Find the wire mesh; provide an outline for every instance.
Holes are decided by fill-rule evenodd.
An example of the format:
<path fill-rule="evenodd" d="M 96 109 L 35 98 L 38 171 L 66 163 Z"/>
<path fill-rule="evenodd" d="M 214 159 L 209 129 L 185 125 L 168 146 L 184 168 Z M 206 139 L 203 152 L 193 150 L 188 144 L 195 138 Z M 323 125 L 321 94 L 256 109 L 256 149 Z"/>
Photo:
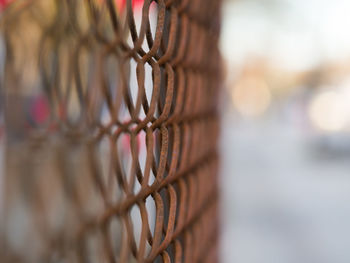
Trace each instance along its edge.
<path fill-rule="evenodd" d="M 217 101 L 220 84 L 220 58 L 218 50 L 219 18 L 220 1 L 204 0 L 146 0 L 142 1 L 82 0 L 13 0 L 3 7 L 0 38 L 1 113 L 4 131 L 5 165 L 1 186 L 3 196 L 0 208 L 2 213 L 0 256 L 3 262 L 217 262 L 217 181 L 218 159 L 217 150 L 218 124 Z"/>

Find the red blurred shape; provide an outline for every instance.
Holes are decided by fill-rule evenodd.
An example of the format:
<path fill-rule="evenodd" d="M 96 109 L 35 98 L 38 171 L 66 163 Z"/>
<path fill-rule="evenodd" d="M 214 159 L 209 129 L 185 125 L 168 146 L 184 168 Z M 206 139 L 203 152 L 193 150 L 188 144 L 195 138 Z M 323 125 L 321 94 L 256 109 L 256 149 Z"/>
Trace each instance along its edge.
<path fill-rule="evenodd" d="M 0 0 L 0 9 L 4 9 L 12 0 Z"/>
<path fill-rule="evenodd" d="M 36 124 L 41 124 L 47 121 L 48 120 L 50 108 L 48 102 L 45 97 L 42 96 L 35 99 L 31 106 L 31 115 Z"/>
<path fill-rule="evenodd" d="M 126 7 L 126 1 L 128 0 L 116 0 L 117 9 L 121 12 L 123 12 Z M 140 8 L 143 6 L 144 0 L 132 0 L 132 6 L 133 10 Z"/>

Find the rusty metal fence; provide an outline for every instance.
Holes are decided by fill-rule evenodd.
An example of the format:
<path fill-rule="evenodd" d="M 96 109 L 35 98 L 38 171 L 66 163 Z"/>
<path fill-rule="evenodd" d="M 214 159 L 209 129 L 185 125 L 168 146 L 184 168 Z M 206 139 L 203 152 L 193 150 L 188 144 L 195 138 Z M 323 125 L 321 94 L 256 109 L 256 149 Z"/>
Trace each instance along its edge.
<path fill-rule="evenodd" d="M 105 0 L 12 0 L 1 12 L 0 58 L 1 94 L 2 147 L 5 153 L 5 165 L 1 187 L 1 240 L 0 257 L 2 262 L 217 262 L 218 206 L 217 178 L 218 166 L 217 142 L 219 125 L 217 107 L 221 76 L 218 44 L 220 0 L 129 0 L 125 1 Z"/>

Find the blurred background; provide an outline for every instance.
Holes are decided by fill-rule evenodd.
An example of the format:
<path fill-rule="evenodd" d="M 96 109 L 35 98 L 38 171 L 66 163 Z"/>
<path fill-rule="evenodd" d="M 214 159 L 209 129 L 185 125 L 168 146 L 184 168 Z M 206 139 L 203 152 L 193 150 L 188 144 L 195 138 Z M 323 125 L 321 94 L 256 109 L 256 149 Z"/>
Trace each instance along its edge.
<path fill-rule="evenodd" d="M 221 49 L 225 65 L 225 93 L 222 100 L 222 137 L 221 142 L 222 164 L 222 216 L 221 261 L 247 263 L 317 263 L 335 263 L 350 262 L 350 172 L 350 14 L 350 0 L 234 0 L 224 2 L 221 41 Z"/>

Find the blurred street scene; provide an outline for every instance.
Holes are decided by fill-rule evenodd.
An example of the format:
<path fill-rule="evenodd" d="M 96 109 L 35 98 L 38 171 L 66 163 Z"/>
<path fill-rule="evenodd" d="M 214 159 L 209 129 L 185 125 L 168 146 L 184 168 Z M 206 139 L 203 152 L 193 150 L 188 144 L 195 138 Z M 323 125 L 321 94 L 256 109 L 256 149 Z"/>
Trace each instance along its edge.
<path fill-rule="evenodd" d="M 223 99 L 222 139 L 221 143 L 222 165 L 221 187 L 223 192 L 222 213 L 222 262 L 259 263 L 344 263 L 350 261 L 350 226 L 350 172 L 350 33 L 346 31 L 350 24 L 350 2 L 346 0 L 241 0 L 225 1 L 223 9 L 223 22 L 221 46 L 226 69 L 225 93 Z"/>

